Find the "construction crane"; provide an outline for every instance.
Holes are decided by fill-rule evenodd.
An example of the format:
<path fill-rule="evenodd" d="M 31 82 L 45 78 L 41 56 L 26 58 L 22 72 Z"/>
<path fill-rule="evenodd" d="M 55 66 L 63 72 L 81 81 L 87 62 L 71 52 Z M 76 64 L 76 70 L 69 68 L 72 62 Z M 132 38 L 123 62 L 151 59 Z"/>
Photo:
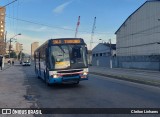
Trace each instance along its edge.
<path fill-rule="evenodd" d="M 77 38 L 78 29 L 80 24 L 80 17 L 79 15 L 78 20 L 75 33 L 75 38 Z"/>
<path fill-rule="evenodd" d="M 92 46 L 94 34 L 96 26 L 95 27 L 96 23 L 96 17 L 94 17 L 94 21 L 91 34 L 90 46 L 90 50 L 91 52 L 89 58 L 89 64 L 91 64 L 91 63 L 92 59 L 91 61 L 92 57 L 91 59 L 92 53 Z"/>
<path fill-rule="evenodd" d="M 94 17 L 94 21 L 92 29 L 91 37 L 90 44 L 90 50 L 92 50 L 92 46 L 94 34 L 96 26 L 95 27 L 96 23 L 96 17 Z"/>

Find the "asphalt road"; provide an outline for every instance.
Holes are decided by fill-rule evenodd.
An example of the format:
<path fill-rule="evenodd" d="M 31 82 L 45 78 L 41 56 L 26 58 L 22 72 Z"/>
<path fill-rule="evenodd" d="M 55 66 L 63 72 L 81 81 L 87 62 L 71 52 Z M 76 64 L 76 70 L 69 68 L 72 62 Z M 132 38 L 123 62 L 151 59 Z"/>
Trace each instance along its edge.
<path fill-rule="evenodd" d="M 29 67 L 18 66 L 14 66 L 15 68 L 15 75 L 18 69 L 19 73 L 24 74 L 24 85 L 27 86 L 27 93 L 24 97 L 31 103 L 32 103 L 32 107 L 45 108 L 160 108 L 160 88 L 135 83 L 124 81 L 113 79 L 101 76 L 94 75 L 90 74 L 89 76 L 89 80 L 87 81 L 83 81 L 78 85 L 71 85 L 67 84 L 63 85 L 57 85 L 49 87 L 47 86 L 43 80 L 36 78 L 36 76 L 34 72 L 34 68 L 33 66 Z M 128 116 L 132 116 L 130 115 L 83 115 L 84 116 L 89 117 L 87 116 L 92 116 L 117 117 L 121 116 L 123 117 Z M 139 117 L 143 116 L 146 117 L 157 116 L 159 115 L 135 115 Z M 54 116 L 59 117 L 64 116 L 70 117 L 71 115 L 54 115 Z M 72 115 L 77 117 L 82 116 L 82 115 Z M 47 115 L 44 117 L 49 116 L 47 117 L 53 116 L 53 115 Z"/>

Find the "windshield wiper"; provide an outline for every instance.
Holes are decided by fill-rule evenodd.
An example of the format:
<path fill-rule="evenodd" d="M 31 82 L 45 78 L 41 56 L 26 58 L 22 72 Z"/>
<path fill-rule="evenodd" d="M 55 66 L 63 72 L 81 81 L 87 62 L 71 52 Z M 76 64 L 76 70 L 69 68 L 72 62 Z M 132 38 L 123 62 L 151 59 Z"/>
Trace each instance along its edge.
<path fill-rule="evenodd" d="M 59 48 L 63 51 L 64 54 L 65 52 L 61 46 L 59 44 Z"/>

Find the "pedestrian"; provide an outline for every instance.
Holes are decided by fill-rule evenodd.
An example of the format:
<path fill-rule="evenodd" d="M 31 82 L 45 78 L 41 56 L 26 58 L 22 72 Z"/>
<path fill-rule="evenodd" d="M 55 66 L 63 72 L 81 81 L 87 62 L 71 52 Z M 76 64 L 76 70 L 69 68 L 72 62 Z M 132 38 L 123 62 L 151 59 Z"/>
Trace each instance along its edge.
<path fill-rule="evenodd" d="M 2 61 L 3 59 L 1 58 L 4 58 L 0 56 L 0 68 L 2 71 Z"/>
<path fill-rule="evenodd" d="M 10 58 L 8 61 L 8 64 L 11 64 Z"/>
<path fill-rule="evenodd" d="M 14 65 L 14 61 L 12 61 L 12 65 Z"/>

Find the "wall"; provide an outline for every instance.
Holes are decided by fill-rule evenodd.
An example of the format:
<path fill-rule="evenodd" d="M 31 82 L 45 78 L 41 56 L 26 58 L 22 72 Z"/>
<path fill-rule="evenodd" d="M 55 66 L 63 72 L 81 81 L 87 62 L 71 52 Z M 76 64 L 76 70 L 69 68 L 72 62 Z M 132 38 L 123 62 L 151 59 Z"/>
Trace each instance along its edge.
<path fill-rule="evenodd" d="M 147 2 L 128 18 L 117 33 L 116 35 L 117 41 L 117 56 L 127 56 L 146 55 L 159 55 L 160 53 L 160 44 L 157 44 L 157 42 L 160 42 L 160 20 L 157 19 L 160 19 L 160 1 L 153 1 L 151 2 Z"/>
<path fill-rule="evenodd" d="M 104 56 L 100 57 L 93 57 L 92 60 L 92 66 L 97 66 L 110 68 L 110 57 L 106 56 L 102 57 Z"/>
<path fill-rule="evenodd" d="M 110 47 L 107 46 L 102 43 L 99 43 L 92 51 L 92 55 L 94 54 L 96 56 L 92 56 L 92 62 L 91 61 L 93 67 L 94 66 L 106 67 L 110 68 Z M 111 52 L 115 54 L 116 53 L 114 49 L 113 51 L 115 52 Z M 98 53 L 98 57 L 97 55 Z"/>
<path fill-rule="evenodd" d="M 160 55 L 156 55 L 158 56 L 128 56 L 124 57 L 124 56 L 114 58 L 113 63 L 113 67 L 124 68 L 136 69 L 140 69 L 153 70 L 160 71 Z"/>

